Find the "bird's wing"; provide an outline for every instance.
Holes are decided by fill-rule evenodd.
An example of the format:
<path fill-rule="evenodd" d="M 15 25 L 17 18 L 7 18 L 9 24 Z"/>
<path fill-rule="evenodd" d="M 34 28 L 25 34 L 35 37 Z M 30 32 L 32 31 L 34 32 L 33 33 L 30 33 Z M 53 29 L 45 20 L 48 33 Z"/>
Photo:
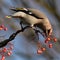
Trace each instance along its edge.
<path fill-rule="evenodd" d="M 35 15 L 40 18 L 44 18 L 43 19 L 47 17 L 40 11 L 36 9 L 28 8 L 28 10 L 29 10 Z"/>
<path fill-rule="evenodd" d="M 47 17 L 40 11 L 36 9 L 30 8 L 12 8 L 10 9 L 17 12 L 21 11 L 33 16 L 39 19 L 42 19 Z"/>
<path fill-rule="evenodd" d="M 11 8 L 10 10 L 18 12 L 20 11 L 24 11 L 24 8 Z"/>

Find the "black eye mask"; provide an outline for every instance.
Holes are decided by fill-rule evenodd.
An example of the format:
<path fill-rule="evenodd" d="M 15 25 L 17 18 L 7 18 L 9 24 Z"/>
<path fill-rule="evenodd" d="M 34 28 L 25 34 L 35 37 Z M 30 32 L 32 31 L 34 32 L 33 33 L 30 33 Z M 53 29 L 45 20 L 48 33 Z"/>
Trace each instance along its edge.
<path fill-rule="evenodd" d="M 23 12 L 32 16 L 33 16 L 38 19 L 44 19 L 42 18 L 41 18 L 32 13 L 31 11 L 27 10 L 28 11 L 23 10 L 22 12 Z"/>

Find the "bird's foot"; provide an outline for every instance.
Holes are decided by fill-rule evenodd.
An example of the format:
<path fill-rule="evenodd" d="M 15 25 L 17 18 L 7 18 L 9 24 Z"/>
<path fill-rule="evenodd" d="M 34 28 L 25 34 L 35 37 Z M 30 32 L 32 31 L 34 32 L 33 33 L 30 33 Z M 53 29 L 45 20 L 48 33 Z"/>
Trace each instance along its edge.
<path fill-rule="evenodd" d="M 23 22 L 21 21 L 20 20 L 21 29 L 23 29 L 23 24 L 22 26 Z"/>

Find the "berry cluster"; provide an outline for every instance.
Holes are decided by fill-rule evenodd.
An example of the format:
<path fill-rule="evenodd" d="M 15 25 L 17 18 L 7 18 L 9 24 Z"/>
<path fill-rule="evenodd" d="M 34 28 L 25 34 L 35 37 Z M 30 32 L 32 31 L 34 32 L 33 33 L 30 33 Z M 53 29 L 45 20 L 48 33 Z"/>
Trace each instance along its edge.
<path fill-rule="evenodd" d="M 37 54 L 42 54 L 46 49 L 47 48 L 41 47 L 41 45 L 39 41 L 37 44 L 38 49 L 37 50 Z"/>
<path fill-rule="evenodd" d="M 5 47 L 0 50 L 0 55 L 2 56 L 1 60 L 5 60 L 5 56 L 10 56 L 12 53 L 11 49 L 12 50 L 13 49 L 13 45 L 10 44 L 8 42 L 9 42 L 15 39 L 16 35 L 19 33 L 24 31 L 25 29 L 30 28 L 31 28 L 31 26 L 27 26 L 23 28 L 22 23 L 21 25 L 22 29 L 17 31 L 10 36 L 9 38 L 4 41 L 0 43 L 0 48 L 4 46 L 7 46 L 7 42 L 8 44 L 8 47 L 10 45 L 10 47 L 8 48 Z M 47 44 L 49 48 L 52 48 L 53 46 L 53 41 L 54 43 L 57 42 L 57 39 L 53 37 L 50 36 L 45 39 L 45 44 Z M 38 46 L 37 53 L 38 54 L 42 54 L 45 50 L 46 52 L 46 48 L 41 46 L 39 41 L 37 45 Z M 3 25 L 1 25 L 0 28 L 0 30 L 5 30 L 6 32 L 7 28 Z M 39 33 L 43 35 L 44 38 L 44 34 L 39 31 L 40 30 L 34 29 L 32 29 L 36 32 L 34 33 Z M 12 17 L 9 16 L 7 16 L 5 17 L 10 19 Z"/>
<path fill-rule="evenodd" d="M 0 29 L 1 30 L 7 31 L 8 30 L 7 27 L 6 28 L 3 24 L 2 26 L 1 24 Z"/>
<path fill-rule="evenodd" d="M 50 49 L 51 47 L 52 49 L 53 45 L 51 42 L 57 42 L 57 39 L 55 38 L 47 37 L 47 39 L 45 41 L 46 45 L 47 43 Z"/>
<path fill-rule="evenodd" d="M 13 44 L 9 42 L 6 46 L 0 49 L 0 51 L 1 59 L 0 60 L 6 60 L 5 59 L 6 56 L 10 56 L 12 54 Z"/>
<path fill-rule="evenodd" d="M 41 54 L 47 49 L 43 47 L 37 50 L 37 54 Z"/>
<path fill-rule="evenodd" d="M 47 37 L 45 41 L 45 43 L 49 46 L 47 47 L 52 48 L 53 47 L 53 43 L 52 42 L 54 42 L 54 43 L 58 41 L 57 40 L 56 38 L 48 37 Z M 38 43 L 38 47 L 37 54 L 41 54 L 47 49 L 45 48 L 40 46 L 40 43 Z"/>

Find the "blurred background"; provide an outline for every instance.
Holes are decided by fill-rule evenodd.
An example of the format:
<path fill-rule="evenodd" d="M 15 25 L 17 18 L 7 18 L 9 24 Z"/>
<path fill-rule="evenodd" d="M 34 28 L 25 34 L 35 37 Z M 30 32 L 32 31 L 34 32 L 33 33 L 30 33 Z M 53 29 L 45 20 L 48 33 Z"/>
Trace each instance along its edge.
<path fill-rule="evenodd" d="M 53 34 L 58 40 L 59 41 L 55 44 L 54 44 L 53 48 L 49 49 L 51 48 L 48 48 L 48 46 L 45 46 L 44 39 L 41 34 L 40 36 L 39 34 L 40 41 L 42 46 L 44 46 L 48 49 L 43 53 L 44 54 L 38 55 L 36 51 L 37 51 L 37 44 L 35 40 L 38 40 L 38 38 L 37 38 L 35 33 L 31 29 L 27 29 L 23 32 L 17 35 L 16 38 L 11 42 L 14 44 L 14 48 L 13 53 L 12 55 L 6 58 L 6 60 L 60 60 L 60 6 L 59 8 L 60 4 L 60 0 L 0 0 L 0 25 L 3 24 L 8 28 L 8 31 L 2 31 L 4 30 L 0 31 L 0 36 L 1 36 L 5 36 L 3 37 L 2 38 L 4 39 L 2 40 L 9 38 L 10 35 L 20 29 L 19 20 L 20 19 L 13 19 L 15 18 L 9 19 L 8 19 L 4 17 L 13 13 L 14 12 L 10 10 L 10 8 L 17 7 L 22 8 L 20 7 L 29 8 L 34 8 L 39 10 L 43 12 L 49 19 L 52 25 L 53 29 Z M 34 42 L 31 41 L 34 40 Z M 0 38 L 1 41 L 1 37 L 0 37 Z"/>

